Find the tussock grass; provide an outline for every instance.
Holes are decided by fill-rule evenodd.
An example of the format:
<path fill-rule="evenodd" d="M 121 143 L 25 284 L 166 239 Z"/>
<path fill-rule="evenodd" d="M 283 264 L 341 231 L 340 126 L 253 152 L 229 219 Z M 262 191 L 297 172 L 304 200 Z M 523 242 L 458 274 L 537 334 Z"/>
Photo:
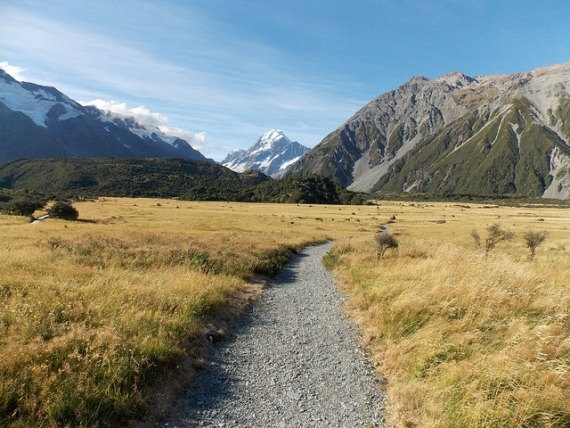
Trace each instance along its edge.
<path fill-rule="evenodd" d="M 533 208 L 520 214 L 518 208 L 472 206 L 464 208 L 441 204 L 402 205 L 391 230 L 400 240 L 400 251 L 380 258 L 376 255 L 373 235 L 339 241 L 328 258 L 348 295 L 351 310 L 361 327 L 380 374 L 385 378 L 391 404 L 389 408 L 391 421 L 396 426 L 439 427 L 561 427 L 570 425 L 570 292 L 569 235 L 570 211 L 564 210 Z M 470 235 L 474 228 L 481 230 L 500 220 L 503 228 L 515 232 L 514 240 L 500 244 L 487 258 L 484 249 L 475 246 Z M 535 260 L 529 262 L 522 232 L 538 223 L 549 230 L 549 237 Z M 434 224 L 429 220 L 445 214 L 447 222 Z"/>
<path fill-rule="evenodd" d="M 294 251 L 305 245 L 348 234 L 363 235 L 372 231 L 374 207 L 359 207 L 358 222 L 353 207 L 205 203 L 144 199 L 102 199 L 74 204 L 79 212 L 79 221 L 50 220 L 31 225 L 26 217 L 0 216 L 0 264 L 0 426 L 117 426 L 142 417 L 149 411 L 149 398 L 163 378 L 185 376 L 186 358 L 195 359 L 195 368 L 201 365 L 200 338 L 220 314 L 232 313 L 237 296 L 250 290 L 247 280 L 258 274 L 275 274 Z"/>
<path fill-rule="evenodd" d="M 379 206 L 354 207 L 190 202 L 146 199 L 103 199 L 78 203 L 79 221 L 50 220 L 32 225 L 25 217 L 0 216 L 0 426 L 117 426 L 145 416 L 150 398 L 162 379 L 185 378 L 187 367 L 203 367 L 200 338 L 217 318 L 233 312 L 237 297 L 252 290 L 248 283 L 257 273 L 274 274 L 293 252 L 308 244 L 334 239 L 338 242 L 325 260 L 343 282 L 354 316 L 360 324 L 380 373 L 387 379 L 391 418 L 395 426 L 564 426 L 569 424 L 569 297 L 570 257 L 569 210 L 552 207 L 507 207 L 463 204 L 384 202 Z M 483 231 L 495 222 L 515 235 L 513 240 L 499 244 L 488 256 L 473 243 L 472 230 Z M 399 251 L 388 250 L 380 260 L 373 237 L 383 223 L 399 242 Z M 531 229 L 549 234 L 531 262 L 522 236 Z M 152 395 L 153 408 L 163 398 Z"/>

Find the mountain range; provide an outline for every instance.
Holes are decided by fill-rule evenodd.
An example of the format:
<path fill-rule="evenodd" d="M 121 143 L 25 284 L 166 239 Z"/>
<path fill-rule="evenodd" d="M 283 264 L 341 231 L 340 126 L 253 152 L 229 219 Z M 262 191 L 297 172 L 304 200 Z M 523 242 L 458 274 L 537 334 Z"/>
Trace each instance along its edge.
<path fill-rule="evenodd" d="M 310 149 L 295 141 L 291 141 L 284 133 L 283 131 L 274 129 L 264 133 L 252 147 L 246 150 L 237 150 L 227 155 L 221 164 L 234 171 L 239 172 L 244 172 L 250 170 L 256 170 L 274 178 L 279 178 L 286 170 L 289 166 L 293 164 Z"/>
<path fill-rule="evenodd" d="M 291 177 L 317 174 L 333 179 L 352 190 L 385 193 L 424 193 L 438 195 L 510 195 L 566 199 L 570 198 L 570 62 L 517 74 L 470 77 L 456 71 L 432 80 L 425 77 L 415 77 L 396 89 L 379 96 L 362 108 L 289 169 L 285 176 Z"/>
<path fill-rule="evenodd" d="M 66 96 L 55 88 L 26 82 L 19 82 L 0 69 L 0 164 L 19 158 L 105 157 L 135 158 L 144 157 L 168 157 L 206 161 L 210 161 L 183 139 L 166 134 L 157 128 L 143 126 L 132 117 L 122 116 L 103 111 L 93 106 L 83 106 Z"/>
<path fill-rule="evenodd" d="M 358 111 L 311 150 L 289 139 L 282 131 L 272 130 L 262 135 L 250 149 L 231 152 L 221 163 L 237 172 L 255 170 L 274 177 L 295 178 L 318 175 L 330 179 L 351 190 L 385 195 L 402 194 L 424 194 L 438 196 L 507 196 L 570 199 L 570 62 L 521 73 L 471 77 L 459 72 L 449 73 L 438 78 L 414 77 L 400 87 L 379 96 Z M 157 127 L 140 125 L 134 118 L 104 111 L 92 106 L 82 106 L 54 88 L 18 81 L 0 69 L 0 165 L 18 159 L 83 157 L 88 158 L 175 158 L 213 163 L 183 139 L 166 133 Z"/>

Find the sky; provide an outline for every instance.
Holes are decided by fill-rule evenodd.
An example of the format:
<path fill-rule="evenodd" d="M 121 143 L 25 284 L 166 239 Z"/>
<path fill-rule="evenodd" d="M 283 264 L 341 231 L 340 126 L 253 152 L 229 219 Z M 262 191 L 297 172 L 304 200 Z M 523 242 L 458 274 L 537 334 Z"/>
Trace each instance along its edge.
<path fill-rule="evenodd" d="M 523 72 L 542 66 L 570 62 L 570 0 L 89 0 L 0 0 L 0 67 L 17 79 L 55 87 L 78 102 L 135 116 L 143 123 L 152 123 L 183 137 L 208 157 L 220 162 L 232 150 L 250 148 L 266 130 L 281 129 L 292 139 L 312 148 L 376 96 L 392 90 L 418 74 L 432 79 L 456 70 L 471 76 Z"/>

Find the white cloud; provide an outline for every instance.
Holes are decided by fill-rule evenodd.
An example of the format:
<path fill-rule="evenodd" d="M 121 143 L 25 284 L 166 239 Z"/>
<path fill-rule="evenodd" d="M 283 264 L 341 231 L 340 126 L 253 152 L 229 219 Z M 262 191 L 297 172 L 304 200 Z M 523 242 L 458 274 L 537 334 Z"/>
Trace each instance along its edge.
<path fill-rule="evenodd" d="M 313 146 L 363 104 L 352 92 L 356 85 L 349 79 L 327 78 L 308 72 L 301 73 L 294 57 L 272 45 L 235 35 L 225 24 L 186 9 L 184 13 L 174 14 L 171 9 L 161 14 L 157 11 L 165 25 L 159 27 L 161 37 L 151 37 L 133 29 L 129 21 L 101 32 L 91 25 L 79 26 L 76 20 L 54 19 L 46 9 L 45 14 L 15 7 L 11 13 L 12 19 L 0 28 L 0 49 L 25 53 L 28 59 L 25 63 L 33 82 L 56 87 L 74 99 L 100 100 L 99 108 L 126 116 L 135 116 L 138 121 L 183 138 L 199 149 L 207 145 L 204 155 L 221 160 L 232 149 L 250 147 L 264 131 L 274 128 L 283 129 L 289 136 L 308 146 Z M 157 40 L 167 39 L 166 34 L 177 43 L 155 44 Z M 301 121 L 312 125 L 301 130 L 294 125 Z M 147 10 L 143 15 L 148 19 L 157 18 Z M 191 132 L 186 129 L 207 130 L 207 134 Z M 127 102 L 105 102 L 101 99 L 123 100 Z M 168 115 L 154 113 L 145 106 Z"/>
<path fill-rule="evenodd" d="M 99 99 L 88 101 L 79 101 L 83 105 L 92 105 L 105 112 L 124 118 L 133 118 L 141 125 L 148 130 L 157 130 L 168 136 L 173 136 L 184 139 L 191 144 L 193 148 L 200 149 L 206 145 L 206 132 L 195 133 L 178 127 L 171 126 L 168 117 L 160 113 L 153 112 L 144 106 L 140 106 L 129 108 L 126 103 L 115 101 L 107 101 Z"/>
<path fill-rule="evenodd" d="M 17 66 L 12 65 L 5 61 L 1 61 L 0 64 L 0 68 L 10 75 L 15 79 L 21 82 L 24 78 L 23 73 L 26 70 L 22 68 Z"/>

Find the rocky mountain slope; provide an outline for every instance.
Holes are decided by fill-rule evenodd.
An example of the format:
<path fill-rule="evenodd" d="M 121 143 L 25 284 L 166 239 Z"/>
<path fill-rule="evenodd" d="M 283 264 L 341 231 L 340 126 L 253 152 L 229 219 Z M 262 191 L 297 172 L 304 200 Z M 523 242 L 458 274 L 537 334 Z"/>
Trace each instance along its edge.
<path fill-rule="evenodd" d="M 350 189 L 388 193 L 417 192 L 444 195 L 516 195 L 568 199 L 570 195 L 570 62 L 518 74 L 471 77 L 455 72 L 431 80 L 424 77 L 415 77 L 400 87 L 376 98 L 328 136 L 289 170 L 286 176 L 302 176 L 317 173 L 336 180 Z"/>
<path fill-rule="evenodd" d="M 92 106 L 82 106 L 53 87 L 42 86 L 26 82 L 19 82 L 0 69 L 0 164 L 19 158 L 92 157 L 172 157 L 207 161 L 205 157 L 184 140 L 164 133 L 159 129 L 144 127 L 133 118 L 118 116 L 98 109 Z"/>
<path fill-rule="evenodd" d="M 238 150 L 231 153 L 221 162 L 221 164 L 236 172 L 244 172 L 250 170 L 256 170 L 275 178 L 281 176 L 289 166 L 296 162 L 302 155 L 310 150 L 296 141 L 292 141 L 280 130 L 270 130 L 262 135 L 252 147 L 246 150 Z"/>

